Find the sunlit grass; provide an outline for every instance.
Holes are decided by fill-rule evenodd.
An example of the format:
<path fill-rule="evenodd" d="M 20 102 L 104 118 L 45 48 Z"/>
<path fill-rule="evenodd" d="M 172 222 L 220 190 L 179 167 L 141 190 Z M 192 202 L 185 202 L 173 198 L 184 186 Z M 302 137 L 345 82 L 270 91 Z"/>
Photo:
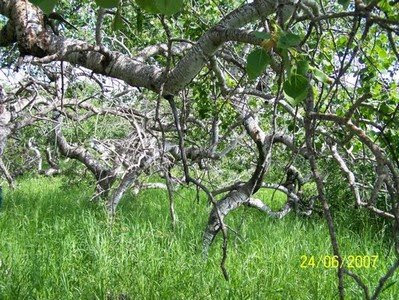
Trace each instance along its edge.
<path fill-rule="evenodd" d="M 117 218 L 112 222 L 108 220 L 102 208 L 87 202 L 91 196 L 92 188 L 84 183 L 74 187 L 62 183 L 63 178 L 49 179 L 23 179 L 16 191 L 6 191 L 3 206 L 0 213 L 0 299 L 128 299 L 229 299 L 336 299 L 336 270 L 319 267 L 300 268 L 300 256 L 305 255 L 318 257 L 331 254 L 330 241 L 324 220 L 316 215 L 311 219 L 301 218 L 290 215 L 281 220 L 274 220 L 255 210 L 245 207 L 236 211 L 227 218 L 228 225 L 236 231 L 238 235 L 230 231 L 227 267 L 231 280 L 224 281 L 219 266 L 221 255 L 220 236 L 212 247 L 207 262 L 201 256 L 201 239 L 210 208 L 203 197 L 198 204 L 195 193 L 188 189 L 180 190 L 176 196 L 176 209 L 179 221 L 175 232 L 171 228 L 168 213 L 168 200 L 164 191 L 156 190 L 143 191 L 136 197 L 128 195 L 119 208 Z M 339 218 L 338 230 L 343 255 L 380 255 L 376 268 L 355 270 L 373 287 L 393 260 L 392 251 L 386 259 L 389 245 L 383 242 L 383 232 L 364 222 L 354 228 L 346 225 L 347 219 Z M 361 299 L 361 293 L 350 278 L 346 278 L 346 291 L 350 299 Z M 397 299 L 399 285 L 395 284 L 383 293 L 381 299 Z M 265 189 L 259 197 L 267 202 L 272 192 Z M 272 203 L 281 204 L 285 199 L 283 195 L 277 193 Z M 398 273 L 390 282 L 399 279 Z"/>
<path fill-rule="evenodd" d="M 287 200 L 287 195 L 282 192 L 276 190 L 268 189 L 261 189 L 253 196 L 263 201 L 266 204 L 273 210 L 279 210 L 283 208 Z"/>

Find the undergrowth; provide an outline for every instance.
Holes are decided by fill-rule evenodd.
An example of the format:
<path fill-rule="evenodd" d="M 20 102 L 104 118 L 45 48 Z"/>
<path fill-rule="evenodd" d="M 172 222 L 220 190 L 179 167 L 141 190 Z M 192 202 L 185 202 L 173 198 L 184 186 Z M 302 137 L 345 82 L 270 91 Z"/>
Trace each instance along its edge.
<path fill-rule="evenodd" d="M 198 203 L 195 192 L 188 188 L 179 190 L 176 194 L 177 229 L 172 230 L 168 213 L 168 200 L 166 192 L 161 190 L 146 190 L 136 196 L 128 195 L 122 200 L 116 219 L 110 220 L 101 206 L 89 203 L 93 188 L 83 182 L 70 186 L 63 184 L 64 177 L 50 179 L 44 178 L 30 178 L 21 180 L 15 191 L 5 190 L 4 201 L 0 213 L 0 299 L 9 299 L 337 299 L 336 269 L 320 266 L 301 268 L 301 255 L 320 257 L 331 254 L 330 240 L 324 219 L 319 215 L 308 219 L 290 214 L 282 220 L 274 220 L 255 210 L 243 207 L 231 214 L 226 221 L 234 231 L 229 232 L 228 260 L 226 266 L 231 279 L 225 282 L 219 268 L 221 256 L 221 236 L 213 245 L 206 261 L 201 254 L 201 237 L 206 224 L 210 207 L 203 196 Z M 356 228 L 347 225 L 351 218 L 335 218 L 343 256 L 356 255 L 378 255 L 376 267 L 354 269 L 373 290 L 380 277 L 394 260 L 393 251 L 387 251 L 391 246 L 385 237 L 387 231 L 368 221 L 367 216 L 362 216 L 357 222 Z M 399 294 L 398 273 L 388 283 L 395 283 L 382 293 L 381 299 L 396 299 Z M 351 278 L 346 278 L 346 294 L 351 299 L 362 299 L 362 293 Z M 275 209 L 285 201 L 284 196 L 276 193 L 271 204 Z M 258 197 L 266 201 L 271 197 L 272 191 L 264 191 Z"/>

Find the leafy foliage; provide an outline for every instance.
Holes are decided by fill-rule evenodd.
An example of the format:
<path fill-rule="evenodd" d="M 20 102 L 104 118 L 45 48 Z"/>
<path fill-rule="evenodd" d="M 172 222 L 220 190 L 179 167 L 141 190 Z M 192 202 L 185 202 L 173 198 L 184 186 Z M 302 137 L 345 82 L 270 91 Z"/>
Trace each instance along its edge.
<path fill-rule="evenodd" d="M 291 33 L 292 32 L 283 32 L 281 36 L 280 36 L 278 40 L 277 47 L 283 49 L 287 49 L 293 47 L 295 47 L 299 45 L 302 39 L 299 35 Z"/>
<path fill-rule="evenodd" d="M 306 98 L 309 92 L 309 83 L 308 79 L 304 76 L 299 74 L 293 73 L 288 79 L 288 80 L 284 82 L 283 87 L 284 92 L 287 97 L 291 102 L 294 105 L 296 105 Z"/>
<path fill-rule="evenodd" d="M 250 79 L 254 79 L 256 78 L 264 72 L 268 64 L 270 63 L 271 59 L 270 55 L 264 50 L 260 48 L 253 50 L 248 56 L 247 61 L 247 72 Z"/>
<path fill-rule="evenodd" d="M 150 13 L 160 13 L 166 15 L 172 15 L 178 12 L 182 9 L 184 2 L 184 0 L 136 0 L 137 4 L 144 10 Z"/>

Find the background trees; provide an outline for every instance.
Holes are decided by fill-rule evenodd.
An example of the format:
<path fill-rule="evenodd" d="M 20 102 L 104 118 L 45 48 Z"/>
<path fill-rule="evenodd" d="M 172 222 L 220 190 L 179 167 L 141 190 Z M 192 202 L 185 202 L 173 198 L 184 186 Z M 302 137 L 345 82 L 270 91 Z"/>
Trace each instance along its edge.
<path fill-rule="evenodd" d="M 344 274 L 352 276 L 363 290 L 366 298 L 377 297 L 385 283 L 384 277 L 375 291 L 369 292 L 358 276 L 348 271 L 342 263 L 331 207 L 337 210 L 365 209 L 386 221 L 393 229 L 392 240 L 398 245 L 399 199 L 397 110 L 398 106 L 398 3 L 394 1 L 276 1 L 260 0 L 249 3 L 233 1 L 84 1 L 77 3 L 49 1 L 10 1 L 0 1 L 3 24 L 0 45 L 5 47 L 2 85 L 7 94 L 2 99 L 1 146 L 9 142 L 4 155 L 7 163 L 2 169 L 11 183 L 6 166 L 15 174 L 26 172 L 26 161 L 40 162 L 42 153 L 46 148 L 48 168 L 63 172 L 72 162 L 54 161 L 51 153 L 74 160 L 78 170 L 88 169 L 95 181 L 94 199 L 104 202 L 110 214 L 114 214 L 123 195 L 132 185 L 141 186 L 140 181 L 152 174 L 158 174 L 168 190 L 171 222 L 175 226 L 174 190 L 178 185 L 187 184 L 206 194 L 212 206 L 203 241 L 205 253 L 220 230 L 224 237 L 222 267 L 226 280 L 227 226 L 223 219 L 233 210 L 243 205 L 256 208 L 273 217 L 282 217 L 292 210 L 299 215 L 310 215 L 314 211 L 322 211 L 327 221 L 334 255 L 338 261 L 339 295 L 344 298 Z M 262 188 L 277 189 L 287 194 L 287 203 L 279 212 L 273 211 L 256 196 Z M 388 275 L 399 266 L 395 262 Z"/>

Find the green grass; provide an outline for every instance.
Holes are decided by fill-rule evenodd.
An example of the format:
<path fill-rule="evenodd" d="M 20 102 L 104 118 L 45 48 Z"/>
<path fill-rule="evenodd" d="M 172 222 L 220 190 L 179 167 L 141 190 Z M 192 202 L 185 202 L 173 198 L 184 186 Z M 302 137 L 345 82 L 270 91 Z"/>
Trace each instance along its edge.
<path fill-rule="evenodd" d="M 168 213 L 168 200 L 164 191 L 152 190 L 143 191 L 137 197 L 127 196 L 119 208 L 117 219 L 111 223 L 100 207 L 89 203 L 92 188 L 84 182 L 71 187 L 62 182 L 63 178 L 49 179 L 38 178 L 21 180 L 16 191 L 6 191 L 0 216 L 0 299 L 123 299 L 122 294 L 134 299 L 336 299 L 336 270 L 321 267 L 309 268 L 300 268 L 301 255 L 323 256 L 331 253 L 330 242 L 324 219 L 315 216 L 311 219 L 300 218 L 290 215 L 281 220 L 274 220 L 251 208 L 242 208 L 227 217 L 227 223 L 239 233 L 239 237 L 230 231 L 227 268 L 231 278 L 229 282 L 224 281 L 219 266 L 221 255 L 221 238 L 212 246 L 209 259 L 205 262 L 201 255 L 201 239 L 209 210 L 205 200 L 197 203 L 195 193 L 188 189 L 180 190 L 176 198 L 176 206 L 179 222 L 175 232 L 171 228 Z M 339 218 L 338 229 L 343 255 L 379 255 L 376 269 L 360 269 L 355 271 L 371 286 L 375 287 L 379 278 L 393 260 L 392 253 L 387 256 L 389 246 L 384 240 L 384 232 L 365 218 L 354 226 L 346 226 L 347 222 L 354 218 Z M 349 299 L 361 299 L 362 294 L 350 278 L 346 278 L 346 291 Z M 394 284 L 382 294 L 381 299 L 396 299 L 399 294 L 399 284 Z M 274 199 L 277 204 L 284 201 L 284 197 L 277 193 Z M 258 196 L 264 200 L 273 192 L 267 191 Z M 396 273 L 391 282 L 399 280 Z"/>

